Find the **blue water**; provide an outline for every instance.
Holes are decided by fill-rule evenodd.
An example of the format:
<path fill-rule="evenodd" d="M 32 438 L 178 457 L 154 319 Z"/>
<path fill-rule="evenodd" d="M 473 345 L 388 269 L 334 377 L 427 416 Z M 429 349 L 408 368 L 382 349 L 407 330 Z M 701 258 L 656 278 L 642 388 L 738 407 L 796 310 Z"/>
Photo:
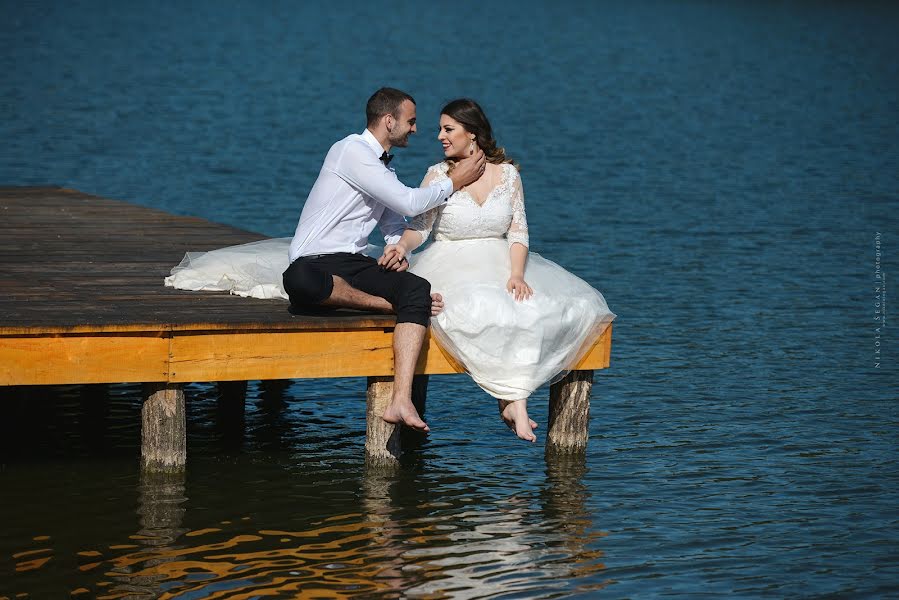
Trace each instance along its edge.
<path fill-rule="evenodd" d="M 511 437 L 496 416 L 493 401 L 463 376 L 432 377 L 427 417 L 434 432 L 393 477 L 374 476 L 362 466 L 364 380 L 296 381 L 278 392 L 251 383 L 243 425 L 236 427 L 208 383 L 188 388 L 189 464 L 185 478 L 159 483 L 138 478 L 140 387 L 116 386 L 98 392 L 109 402 L 99 416 L 89 388 L 5 391 L 0 470 L 0 597 L 62 598 L 75 590 L 87 597 L 242 598 L 328 595 L 384 597 L 886 597 L 899 595 L 899 372 L 891 312 L 899 261 L 899 7 L 874 2 L 633 2 L 473 3 L 201 3 L 3 3 L 0 31 L 0 184 L 55 184 L 280 236 L 289 235 L 330 143 L 364 126 L 364 100 L 381 84 L 406 89 L 418 100 L 419 132 L 394 163 L 402 180 L 415 184 L 442 152 L 434 137 L 441 103 L 464 94 L 483 104 L 507 153 L 521 163 L 533 247 L 599 288 L 616 314 L 611 369 L 596 373 L 588 453 L 582 460 L 561 461 Z M 545 388 L 531 402 L 534 419 L 546 426 Z"/>

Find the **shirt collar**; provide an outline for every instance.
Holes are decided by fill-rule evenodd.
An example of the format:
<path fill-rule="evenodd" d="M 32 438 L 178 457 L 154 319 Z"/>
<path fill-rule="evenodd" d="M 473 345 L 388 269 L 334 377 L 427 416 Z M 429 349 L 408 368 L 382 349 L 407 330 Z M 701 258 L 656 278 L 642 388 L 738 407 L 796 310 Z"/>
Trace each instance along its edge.
<path fill-rule="evenodd" d="M 380 143 L 374 135 L 367 127 L 361 135 L 364 140 L 369 144 L 379 157 L 384 153 L 384 150 Z"/>

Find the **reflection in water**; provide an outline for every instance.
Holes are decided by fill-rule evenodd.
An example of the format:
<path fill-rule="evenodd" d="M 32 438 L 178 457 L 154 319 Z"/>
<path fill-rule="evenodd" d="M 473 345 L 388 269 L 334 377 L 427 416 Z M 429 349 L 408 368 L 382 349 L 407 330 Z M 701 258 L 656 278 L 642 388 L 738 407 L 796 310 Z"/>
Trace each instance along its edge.
<path fill-rule="evenodd" d="M 299 530 L 271 529 L 252 524 L 250 517 L 211 523 L 193 530 L 185 529 L 185 484 L 184 475 L 143 475 L 139 487 L 139 531 L 130 538 L 141 546 L 112 545 L 122 554 L 91 559 L 93 580 L 82 589 L 84 594 L 106 599 L 185 598 L 329 597 L 335 598 L 359 596 L 469 598 L 511 594 L 533 597 L 586 591 L 580 582 L 599 582 L 603 565 L 596 545 L 602 534 L 591 532 L 587 489 L 582 481 L 586 470 L 583 457 L 547 457 L 546 480 L 539 494 L 490 495 L 492 480 L 469 480 L 451 474 L 430 478 L 427 472 L 403 469 L 399 472 L 367 471 L 362 475 L 358 513 L 336 512 L 314 520 L 304 520 Z"/>
<path fill-rule="evenodd" d="M 586 577 L 595 581 L 603 566 L 599 559 L 602 553 L 589 548 L 601 535 L 589 532 L 588 493 L 582 479 L 586 471 L 584 454 L 572 456 L 547 456 L 547 483 L 541 492 L 539 505 L 526 495 L 516 495 L 472 503 L 427 520 L 432 532 L 427 542 L 404 552 L 402 556 L 407 568 L 413 565 L 426 575 L 426 581 L 410 586 L 405 592 L 411 595 L 468 598 L 513 594 L 531 597 L 570 592 L 572 577 Z"/>
<path fill-rule="evenodd" d="M 137 534 L 131 537 L 140 543 L 144 549 L 113 560 L 112 567 L 108 573 L 114 583 L 107 598 L 149 599 L 158 597 L 168 577 L 164 565 L 173 561 L 183 546 L 175 544 L 186 531 L 182 526 L 185 510 L 183 506 L 185 500 L 185 475 L 181 473 L 141 473 L 138 508 L 140 528 Z"/>
<path fill-rule="evenodd" d="M 557 453 L 547 446 L 546 455 L 546 471 L 547 483 L 541 494 L 543 516 L 546 526 L 556 531 L 563 545 L 570 557 L 571 570 L 568 576 L 572 578 L 587 577 L 598 573 L 604 569 L 604 565 L 600 561 L 604 553 L 592 548 L 607 533 L 594 531 L 588 508 L 589 491 L 584 481 L 587 471 L 585 453 Z M 594 589 L 606 586 L 603 584 L 581 589 Z"/>

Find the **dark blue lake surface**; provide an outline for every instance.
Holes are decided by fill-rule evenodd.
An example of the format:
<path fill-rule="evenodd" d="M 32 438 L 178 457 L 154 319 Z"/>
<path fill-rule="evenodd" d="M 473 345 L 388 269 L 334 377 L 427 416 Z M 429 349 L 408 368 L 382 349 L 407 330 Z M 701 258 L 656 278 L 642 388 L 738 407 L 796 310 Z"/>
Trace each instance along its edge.
<path fill-rule="evenodd" d="M 519 443 L 501 424 L 493 401 L 464 376 L 432 377 L 428 404 L 429 441 L 408 455 L 402 473 L 384 477 L 364 470 L 364 380 L 297 381 L 278 391 L 251 382 L 242 429 L 220 408 L 214 385 L 188 387 L 189 463 L 185 477 L 158 481 L 138 476 L 140 386 L 4 390 L 0 453 L 0 596 L 113 598 L 412 597 L 887 597 L 899 594 L 899 350 L 891 319 L 899 252 L 899 10 L 888 2 L 650 2 L 623 3 L 329 3 L 133 3 L 2 3 L 0 42 L 0 185 L 56 184 L 280 236 L 289 235 L 330 143 L 364 127 L 364 102 L 384 83 L 408 90 L 418 101 L 419 132 L 394 163 L 402 180 L 414 184 L 441 155 L 435 129 L 441 104 L 457 96 L 473 96 L 485 107 L 501 144 L 521 163 L 533 247 L 602 290 L 616 319 L 611 369 L 596 373 L 588 455 L 568 462 L 544 456 L 542 444 Z M 530 402 L 534 418 L 546 427 L 545 388 Z M 107 412 L 97 415 L 96 394 L 109 399 Z"/>

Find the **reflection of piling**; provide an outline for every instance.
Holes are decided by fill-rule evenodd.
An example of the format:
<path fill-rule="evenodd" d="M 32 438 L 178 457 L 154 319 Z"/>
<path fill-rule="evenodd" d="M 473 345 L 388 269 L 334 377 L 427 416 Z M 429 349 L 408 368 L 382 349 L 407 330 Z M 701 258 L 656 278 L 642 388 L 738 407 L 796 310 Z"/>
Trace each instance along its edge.
<path fill-rule="evenodd" d="M 144 544 L 155 547 L 170 546 L 186 531 L 181 526 L 186 511 L 183 505 L 186 500 L 185 493 L 185 476 L 183 472 L 173 473 L 151 473 L 143 472 L 140 480 L 138 513 L 141 528 L 139 534 Z"/>
<path fill-rule="evenodd" d="M 597 539 L 602 537 L 606 534 L 593 532 L 592 514 L 588 507 L 590 492 L 584 481 L 587 470 L 585 452 L 559 452 L 548 445 L 545 453 L 547 484 L 541 494 L 542 509 L 548 526 L 556 532 L 570 557 L 567 562 L 570 571 L 564 577 L 594 577 L 606 567 L 601 561 L 602 552 L 591 547 Z"/>
<path fill-rule="evenodd" d="M 112 598 L 147 599 L 160 597 L 167 575 L 157 566 L 179 559 L 178 555 L 171 551 L 176 549 L 175 543 L 186 531 L 182 527 L 185 511 L 185 477 L 183 472 L 145 472 L 141 474 L 137 512 L 140 526 L 136 538 L 146 549 L 116 559 L 111 574 L 117 585 L 111 590 L 117 594 Z"/>
<path fill-rule="evenodd" d="M 586 506 L 588 491 L 583 481 L 587 471 L 586 462 L 586 453 L 557 452 L 548 446 L 545 453 L 547 484 L 544 494 L 544 509 L 547 513 L 547 517 L 554 520 L 558 519 L 560 523 L 571 523 L 589 515 Z"/>
<path fill-rule="evenodd" d="M 407 548 L 404 543 L 408 533 L 402 523 L 397 520 L 396 506 L 391 495 L 391 487 L 397 483 L 396 473 L 388 469 L 368 468 L 364 473 L 362 483 L 362 495 L 361 502 L 369 528 L 374 536 L 371 547 L 378 548 L 378 580 L 391 591 L 398 594 L 410 584 L 410 576 L 403 571 L 404 564 L 403 553 Z"/>

